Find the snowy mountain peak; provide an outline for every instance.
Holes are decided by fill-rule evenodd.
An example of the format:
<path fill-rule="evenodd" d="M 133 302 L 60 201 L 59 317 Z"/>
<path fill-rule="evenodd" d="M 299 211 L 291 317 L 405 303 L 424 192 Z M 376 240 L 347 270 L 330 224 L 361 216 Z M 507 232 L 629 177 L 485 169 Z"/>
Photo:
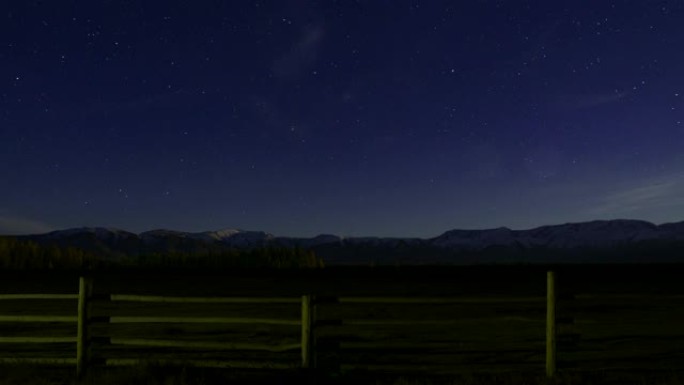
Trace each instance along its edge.
<path fill-rule="evenodd" d="M 193 234 L 194 237 L 198 239 L 202 239 L 220 241 L 230 238 L 245 231 L 238 229 L 222 229 L 224 230 L 211 231 L 207 231 Z"/>

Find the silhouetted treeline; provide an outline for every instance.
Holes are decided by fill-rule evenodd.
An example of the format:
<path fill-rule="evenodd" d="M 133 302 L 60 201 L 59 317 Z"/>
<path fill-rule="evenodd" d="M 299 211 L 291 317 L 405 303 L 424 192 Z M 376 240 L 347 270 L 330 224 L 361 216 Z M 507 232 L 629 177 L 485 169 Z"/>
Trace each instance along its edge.
<path fill-rule="evenodd" d="M 78 248 L 70 247 L 60 247 L 55 245 L 47 246 L 41 245 L 35 242 L 26 240 L 19 240 L 12 237 L 0 237 L 0 268 L 7 269 L 33 269 L 50 268 L 65 269 L 91 267 L 102 265 L 105 261 L 99 259 L 94 255 Z"/>
<path fill-rule="evenodd" d="M 149 253 L 138 256 L 123 258 L 119 264 L 121 266 L 146 267 L 172 267 L 205 268 L 236 267 L 297 268 L 314 268 L 323 267 L 323 261 L 315 255 L 313 251 L 300 248 L 281 248 L 270 247 L 245 250 L 232 249 L 219 251 L 187 252 L 178 251 Z"/>
<path fill-rule="evenodd" d="M 313 247 L 314 251 L 330 265 L 420 265 L 424 264 L 432 265 L 503 264 L 590 263 L 684 263 L 684 240 L 647 240 L 605 247 L 560 248 L 538 247 L 526 247 L 521 245 L 503 246 L 492 246 L 479 250 L 461 250 L 436 247 L 428 244 L 417 244 L 413 245 L 401 243 L 394 247 L 375 246 L 371 244 L 326 244 Z"/>
<path fill-rule="evenodd" d="M 155 252 L 146 252 L 132 256 L 120 256 L 114 258 L 78 248 L 55 245 L 42 245 L 36 242 L 12 237 L 0 237 L 0 269 L 72 269 L 95 268 L 101 269 L 122 267 L 131 268 L 217 268 L 244 267 L 291 268 L 314 268 L 323 267 L 323 262 L 313 251 L 300 248 L 258 248 L 247 250 L 228 249 L 220 250 L 210 250 Z"/>

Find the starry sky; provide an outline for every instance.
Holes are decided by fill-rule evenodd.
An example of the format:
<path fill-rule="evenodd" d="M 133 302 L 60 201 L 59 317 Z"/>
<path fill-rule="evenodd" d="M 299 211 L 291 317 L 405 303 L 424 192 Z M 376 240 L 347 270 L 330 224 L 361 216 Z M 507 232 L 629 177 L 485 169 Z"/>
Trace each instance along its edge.
<path fill-rule="evenodd" d="M 432 237 L 452 228 L 475 229 L 505 226 L 516 229 L 592 219 L 633 218 L 660 223 L 684 220 L 684 3 L 680 1 L 439 1 L 366 0 L 286 1 L 58 1 L 10 0 L 0 4 L 0 234 L 34 233 L 79 226 L 115 227 L 137 232 L 160 228 L 195 231 L 235 228 L 261 230 L 284 236 L 311 236 L 319 234 Z"/>

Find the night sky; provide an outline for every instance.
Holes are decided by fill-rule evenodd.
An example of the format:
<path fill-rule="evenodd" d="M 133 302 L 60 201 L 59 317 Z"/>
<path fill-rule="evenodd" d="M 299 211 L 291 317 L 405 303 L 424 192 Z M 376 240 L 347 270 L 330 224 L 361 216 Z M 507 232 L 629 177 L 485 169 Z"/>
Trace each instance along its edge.
<path fill-rule="evenodd" d="M 29 233 L 84 226 L 115 227 L 137 232 L 160 228 L 193 231 L 239 228 L 289 236 L 311 236 L 319 234 L 432 237 L 452 228 L 475 229 L 505 226 L 515 229 L 595 219 L 631 218 L 660 222 L 684 221 L 684 2 L 678 1 L 163 1 L 16 1 L 0 4 L 0 234 Z"/>

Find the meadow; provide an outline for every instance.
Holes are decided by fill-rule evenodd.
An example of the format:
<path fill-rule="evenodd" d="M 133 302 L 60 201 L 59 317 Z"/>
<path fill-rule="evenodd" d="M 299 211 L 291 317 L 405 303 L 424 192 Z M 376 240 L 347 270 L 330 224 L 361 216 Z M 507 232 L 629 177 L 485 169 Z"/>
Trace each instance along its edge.
<path fill-rule="evenodd" d="M 510 266 L 496 265 L 450 267 L 333 267 L 321 269 L 235 269 L 223 271 L 175 270 L 156 271 L 128 270 L 90 272 L 94 282 L 93 317 L 244 317 L 258 319 L 301 320 L 301 295 L 317 296 L 316 359 L 318 370 L 329 377 L 361 376 L 367 374 L 428 377 L 490 375 L 544 377 L 546 271 L 555 270 L 558 277 L 558 378 L 586 373 L 610 373 L 632 379 L 652 373 L 671 374 L 684 365 L 684 284 L 681 280 L 683 265 L 572 265 L 552 266 L 530 265 Z M 232 362 L 264 372 L 299 368 L 301 332 L 299 325 L 168 323 L 120 323 L 92 322 L 93 357 L 113 360 L 140 359 L 204 360 L 211 363 Z M 77 293 L 79 272 L 19 271 L 0 273 L 0 293 Z M 293 303 L 271 304 L 153 303 L 105 300 L 108 294 L 217 297 L 292 297 Z M 1 315 L 77 315 L 76 299 L 62 300 L 6 300 L 0 302 Z M 77 331 L 74 323 L 34 323 L 0 322 L 0 337 L 74 337 Z M 42 344 L 0 343 L 0 358 L 36 357 L 75 358 L 75 343 Z M 238 344 L 237 349 L 148 347 L 134 345 L 136 339 Z M 373 303 L 368 297 L 386 297 L 408 300 L 415 303 Z M 260 344 L 269 350 L 251 350 L 243 344 Z M 129 343 L 112 344 L 115 340 Z"/>

